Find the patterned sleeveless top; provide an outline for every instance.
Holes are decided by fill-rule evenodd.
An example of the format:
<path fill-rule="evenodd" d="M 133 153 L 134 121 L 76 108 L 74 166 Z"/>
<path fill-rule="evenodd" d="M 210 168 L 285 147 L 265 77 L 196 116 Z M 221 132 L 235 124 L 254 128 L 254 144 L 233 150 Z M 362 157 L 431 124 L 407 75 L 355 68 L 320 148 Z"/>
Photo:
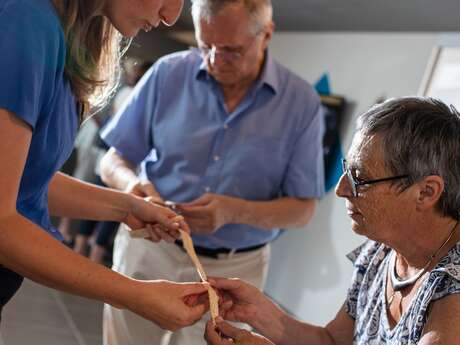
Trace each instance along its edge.
<path fill-rule="evenodd" d="M 456 244 L 429 274 L 428 278 L 423 281 L 410 305 L 394 328 L 390 329 L 387 313 L 385 293 L 386 289 L 387 275 L 391 249 L 385 245 L 369 240 L 346 256 L 354 263 L 354 271 L 346 302 L 346 311 L 355 321 L 353 344 L 358 345 L 378 345 L 382 344 L 393 345 L 408 345 L 417 344 L 421 337 L 427 320 L 430 303 L 452 294 L 460 293 L 460 242 Z"/>

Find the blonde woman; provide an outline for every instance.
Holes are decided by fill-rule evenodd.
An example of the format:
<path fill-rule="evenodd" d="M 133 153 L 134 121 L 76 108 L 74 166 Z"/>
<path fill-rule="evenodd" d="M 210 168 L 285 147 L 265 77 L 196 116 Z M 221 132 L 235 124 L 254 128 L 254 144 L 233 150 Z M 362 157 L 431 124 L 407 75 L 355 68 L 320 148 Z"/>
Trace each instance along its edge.
<path fill-rule="evenodd" d="M 178 284 L 166 281 L 144 281 L 128 278 L 96 264 L 73 252 L 60 243 L 62 236 L 51 225 L 49 215 L 124 222 L 132 228 L 149 227 L 153 240 L 174 240 L 178 235 L 178 227 L 188 229 L 185 223 L 170 210 L 128 193 L 101 188 L 84 183 L 57 172 L 70 153 L 79 124 L 91 112 L 104 105 L 116 85 L 123 37 L 133 37 L 141 28 L 147 31 L 162 23 L 172 26 L 181 11 L 183 0 L 0 0 L 0 127 L 0 310 L 14 294 L 25 277 L 53 288 L 106 302 L 116 307 L 128 309 L 168 329 L 174 330 L 193 323 L 205 312 L 206 306 L 196 303 L 198 295 L 206 291 L 206 287 L 200 283 Z"/>

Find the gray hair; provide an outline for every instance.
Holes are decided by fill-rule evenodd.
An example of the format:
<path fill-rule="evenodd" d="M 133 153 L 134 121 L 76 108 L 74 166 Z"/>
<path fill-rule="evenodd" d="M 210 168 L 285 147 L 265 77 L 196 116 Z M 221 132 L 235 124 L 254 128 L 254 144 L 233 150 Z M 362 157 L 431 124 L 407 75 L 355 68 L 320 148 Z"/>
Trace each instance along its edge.
<path fill-rule="evenodd" d="M 383 154 L 386 167 L 395 175 L 408 174 L 409 178 L 401 180 L 398 185 L 401 192 L 412 184 L 430 175 L 438 175 L 444 179 L 444 190 L 436 206 L 437 210 L 444 216 L 449 216 L 457 220 L 460 218 L 460 114 L 453 106 L 449 107 L 439 100 L 431 98 L 405 97 L 390 100 L 375 106 L 358 118 L 358 129 L 364 136 L 378 135 L 382 138 Z"/>
<path fill-rule="evenodd" d="M 192 0 L 192 6 L 191 10 L 193 19 L 196 24 L 201 18 L 208 22 L 226 6 L 232 4 L 242 4 L 247 10 L 252 22 L 251 33 L 255 35 L 259 33 L 266 25 L 272 21 L 273 11 L 271 0 Z"/>

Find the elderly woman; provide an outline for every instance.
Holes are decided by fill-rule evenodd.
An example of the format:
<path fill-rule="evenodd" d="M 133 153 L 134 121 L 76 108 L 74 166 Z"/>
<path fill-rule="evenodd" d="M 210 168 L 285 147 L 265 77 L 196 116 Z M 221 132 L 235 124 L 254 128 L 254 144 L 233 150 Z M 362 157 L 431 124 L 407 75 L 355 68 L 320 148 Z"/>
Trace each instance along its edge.
<path fill-rule="evenodd" d="M 351 286 L 344 304 L 334 319 L 325 327 L 317 327 L 296 320 L 285 313 L 256 289 L 239 280 L 216 279 L 214 285 L 222 291 L 227 298 L 223 305 L 223 317 L 228 320 L 244 322 L 255 328 L 263 337 L 231 326 L 223 321 L 219 322 L 216 329 L 208 324 L 205 336 L 209 344 L 217 345 L 234 343 L 241 344 L 398 344 L 459 344 L 458 333 L 460 322 L 460 234 L 458 227 L 460 204 L 460 161 L 457 156 L 460 151 L 460 116 L 457 111 L 434 99 L 410 97 L 390 100 L 371 109 L 359 118 L 357 131 L 347 158 L 343 163 L 343 175 L 336 189 L 337 195 L 345 199 L 353 230 L 370 239 L 349 255 L 355 267 Z"/>

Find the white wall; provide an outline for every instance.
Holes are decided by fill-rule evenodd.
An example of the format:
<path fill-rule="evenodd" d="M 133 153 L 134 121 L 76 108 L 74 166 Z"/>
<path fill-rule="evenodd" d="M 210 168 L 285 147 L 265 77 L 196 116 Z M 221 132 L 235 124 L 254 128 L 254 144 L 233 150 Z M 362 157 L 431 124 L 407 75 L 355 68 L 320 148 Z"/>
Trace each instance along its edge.
<path fill-rule="evenodd" d="M 271 51 L 275 58 L 296 73 L 313 83 L 325 72 L 329 73 L 333 93 L 342 95 L 356 104 L 353 114 L 346 120 L 342 137 L 344 151 L 348 149 L 353 133 L 355 116 L 370 107 L 380 97 L 392 97 L 416 94 L 418 90 L 430 58 L 431 52 L 437 43 L 438 36 L 434 34 L 352 33 L 297 33 L 283 33 L 275 35 L 271 44 Z M 272 245 L 272 261 L 266 291 L 290 311 L 306 321 L 323 325 L 333 317 L 344 301 L 352 269 L 351 263 L 344 256 L 364 240 L 351 232 L 344 202 L 330 192 L 320 203 L 312 222 L 304 230 L 287 232 Z"/>

